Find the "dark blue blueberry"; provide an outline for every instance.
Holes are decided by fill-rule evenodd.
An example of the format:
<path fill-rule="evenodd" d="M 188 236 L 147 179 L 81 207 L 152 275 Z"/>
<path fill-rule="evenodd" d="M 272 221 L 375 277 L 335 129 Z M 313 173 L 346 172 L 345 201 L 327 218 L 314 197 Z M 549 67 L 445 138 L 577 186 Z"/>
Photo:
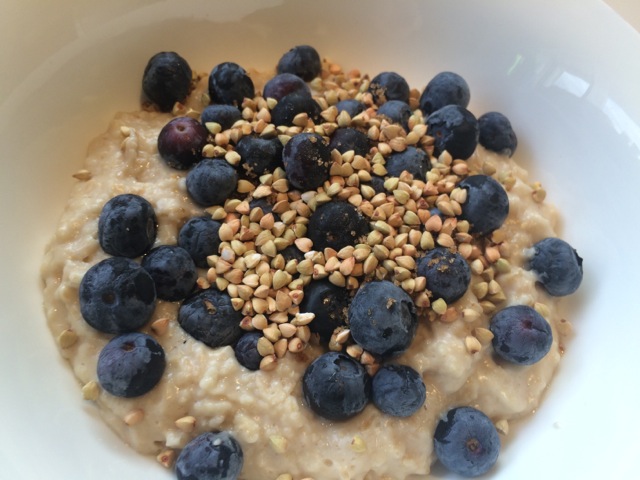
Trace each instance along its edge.
<path fill-rule="evenodd" d="M 582 282 L 583 274 L 582 259 L 574 248 L 566 242 L 558 238 L 549 237 L 537 242 L 533 247 L 533 253 L 528 263 L 528 268 L 536 273 L 538 281 L 551 296 L 565 296 L 574 293 Z"/>
<path fill-rule="evenodd" d="M 420 374 L 411 367 L 403 365 L 388 364 L 382 366 L 372 379 L 372 401 L 376 407 L 386 414 L 398 417 L 407 417 L 413 415 L 423 406 L 426 399 L 426 387 Z"/>
<path fill-rule="evenodd" d="M 145 394 L 154 388 L 161 379 L 165 369 L 166 363 L 164 350 L 154 338 L 146 334 L 135 332 L 115 336 L 100 352 L 97 363 L 97 377 L 102 389 L 115 396 L 129 398 L 137 397 Z"/>
<path fill-rule="evenodd" d="M 238 480 L 243 464 L 243 452 L 241 446 L 229 432 L 208 432 L 200 435 L 188 443 L 181 452 L 176 461 L 175 467 L 178 480 Z"/>
<path fill-rule="evenodd" d="M 435 111 L 426 118 L 427 130 L 427 134 L 434 138 L 434 149 L 433 156 L 438 157 L 442 152 L 446 151 L 455 159 L 459 159 L 466 160 L 473 154 L 478 144 L 479 130 L 477 120 L 473 114 L 464 108 L 457 105 L 449 105 Z"/>
<path fill-rule="evenodd" d="M 448 411 L 445 417 L 438 422 L 434 435 L 434 450 L 438 459 L 446 468 L 452 472 L 465 477 L 476 477 L 488 472 L 496 462 L 501 448 L 499 436 L 495 427 L 489 418 L 483 412 L 471 407 L 457 407 Z"/>
<path fill-rule="evenodd" d="M 190 117 L 178 117 L 169 121 L 162 129 L 159 134 L 157 143 L 159 155 L 170 167 L 181 170 L 186 170 L 202 159 L 202 149 L 206 145 L 209 132 L 201 123 Z"/>
<path fill-rule="evenodd" d="M 283 147 L 280 141 L 276 138 L 272 139 L 268 139 L 252 136 L 244 136 L 238 143 L 236 147 L 236 151 L 241 157 L 240 169 L 249 179 L 255 179 L 267 173 L 271 173 L 278 167 L 282 167 L 282 157 Z"/>
<path fill-rule="evenodd" d="M 207 257 L 211 255 L 217 255 L 220 243 L 220 240 L 218 232 L 221 224 L 209 217 L 204 216 L 202 217 L 194 217 L 188 220 L 180 230 L 178 240 L 178 245 L 183 248 L 189 253 L 197 267 L 204 268 L 208 268 Z"/>
<path fill-rule="evenodd" d="M 293 260 L 300 262 L 305 259 L 303 251 L 300 251 L 296 245 L 289 245 L 279 252 L 282 255 L 286 262 Z"/>
<path fill-rule="evenodd" d="M 231 105 L 241 108 L 244 98 L 254 99 L 255 94 L 254 85 L 251 79 L 243 68 L 237 64 L 232 62 L 224 62 L 214 67 L 210 73 L 208 85 L 209 93 L 212 103 Z"/>
<path fill-rule="evenodd" d="M 344 288 L 337 286 L 326 280 L 313 282 L 304 289 L 304 295 L 303 300 L 300 306 L 300 311 L 314 313 L 316 317 L 309 325 L 311 331 L 319 334 L 321 341 L 327 345 L 335 329 L 339 327 L 343 327 L 347 326 L 348 311 L 350 300 L 349 292 Z"/>
<path fill-rule="evenodd" d="M 175 52 L 160 52 L 151 57 L 146 66 L 143 74 L 142 85 L 143 95 L 163 112 L 171 112 L 176 102 L 184 102 L 190 90 L 192 78 L 192 71 L 187 61 Z"/>
<path fill-rule="evenodd" d="M 353 417 L 362 411 L 368 403 L 371 386 L 371 380 L 363 365 L 346 354 L 339 352 L 328 352 L 315 359 L 307 368 L 303 376 L 303 397 L 307 405 L 317 414 L 326 419 L 336 421 L 346 420 Z"/>
<path fill-rule="evenodd" d="M 536 363 L 544 357 L 550 350 L 553 338 L 551 328 L 548 322 L 534 308 L 524 305 L 515 305 L 503 309 L 494 315 L 490 323 L 490 329 L 494 336 L 492 342 L 495 353 L 502 358 L 510 362 L 520 365 L 530 365 Z"/>
<path fill-rule="evenodd" d="M 178 313 L 178 322 L 185 331 L 194 338 L 212 348 L 216 348 L 234 344 L 242 336 L 243 330 L 239 327 L 242 316 L 241 312 L 235 311 L 228 294 L 214 289 L 207 289 L 187 298 L 182 304 Z"/>
<path fill-rule="evenodd" d="M 406 102 L 398 100 L 389 100 L 380 106 L 376 115 L 387 118 L 390 123 L 400 124 L 407 133 L 409 131 L 408 122 L 412 114 L 411 108 Z"/>
<path fill-rule="evenodd" d="M 270 79 L 265 85 L 263 91 L 263 98 L 273 98 L 278 101 L 279 101 L 287 95 L 294 92 L 301 91 L 311 95 L 310 89 L 303 79 L 296 75 L 291 73 L 281 73 Z"/>
<path fill-rule="evenodd" d="M 365 109 L 365 105 L 361 102 L 357 100 L 353 99 L 346 99 L 340 101 L 335 105 L 338 111 L 338 114 L 342 112 L 342 111 L 346 111 L 349 115 L 352 118 L 363 112 Z"/>
<path fill-rule="evenodd" d="M 154 244 L 157 232 L 157 219 L 153 208 L 147 200 L 137 195 L 131 194 L 122 194 L 112 198 L 103 206 L 98 223 L 98 237 L 101 248 L 110 255 L 132 258 L 138 257 L 148 251 Z"/>
<path fill-rule="evenodd" d="M 394 72 L 382 72 L 374 77 L 371 81 L 368 90 L 372 95 L 374 103 L 381 105 L 386 102 L 392 100 L 398 100 L 409 104 L 410 88 L 406 80 L 400 75 Z"/>
<path fill-rule="evenodd" d="M 462 205 L 462 213 L 458 218 L 469 221 L 470 227 L 469 232 L 483 235 L 488 234 L 501 227 L 508 215 L 509 211 L 509 200 L 506 192 L 500 183 L 491 177 L 483 174 L 468 177 L 460 182 L 458 187 L 467 189 L 467 199 Z"/>
<path fill-rule="evenodd" d="M 342 154 L 347 152 L 353 150 L 356 155 L 365 156 L 369 153 L 370 147 L 369 137 L 364 133 L 354 128 L 338 128 L 334 133 L 331 138 L 329 145 L 329 150 L 337 149 Z"/>
<path fill-rule="evenodd" d="M 191 293 L 195 286 L 197 278 L 196 266 L 188 252 L 184 249 L 175 245 L 162 245 L 151 250 L 142 260 L 141 266 L 150 274 L 154 282 L 158 298 L 163 300 L 172 301 L 176 301 L 184 299 L 187 295 Z"/>
<path fill-rule="evenodd" d="M 283 161 L 286 175 L 290 184 L 295 188 L 303 191 L 314 190 L 323 185 L 324 182 L 329 179 L 329 170 L 331 162 L 331 151 L 322 136 L 312 133 L 300 133 L 292 137 L 286 144 L 283 151 Z"/>
<path fill-rule="evenodd" d="M 132 260 L 120 257 L 109 257 L 91 267 L 82 278 L 79 289 L 79 300 L 81 313 L 86 322 L 94 328 L 105 333 L 123 333 L 135 330 L 143 326 L 151 317 L 154 311 L 156 302 L 156 292 L 153 280 L 149 273 Z"/>
<path fill-rule="evenodd" d="M 199 205 L 207 207 L 215 205 L 222 205 L 231 195 L 236 189 L 238 178 L 237 172 L 226 160 L 208 158 L 201 161 L 187 174 L 186 181 L 186 185 L 187 191 L 191 198 Z"/>
<path fill-rule="evenodd" d="M 235 345 L 234 348 L 235 357 L 241 365 L 250 370 L 256 371 L 260 368 L 260 364 L 263 357 L 260 354 L 257 349 L 258 340 L 263 337 L 262 332 L 252 331 L 243 334 Z"/>
<path fill-rule="evenodd" d="M 305 113 L 317 124 L 321 118 L 320 115 L 322 110 L 320 106 L 307 92 L 301 91 L 296 91 L 282 98 L 271 111 L 271 122 L 277 126 L 292 126 L 294 119 L 298 114 Z"/>
<path fill-rule="evenodd" d="M 427 282 L 427 289 L 431 291 L 433 299 L 442 299 L 448 304 L 455 302 L 463 296 L 469 287 L 471 276 L 470 268 L 467 262 L 460 254 L 451 252 L 448 248 L 438 247 L 427 252 L 426 255 L 419 259 L 417 263 L 417 274 L 426 278 Z"/>
<path fill-rule="evenodd" d="M 486 149 L 511 157 L 517 148 L 517 138 L 509 120 L 506 116 L 498 112 L 488 112 L 478 118 L 479 130 L 479 143 Z"/>
<path fill-rule="evenodd" d="M 445 106 L 450 105 L 457 105 L 463 108 L 468 106 L 470 99 L 470 90 L 466 81 L 458 74 L 451 72 L 441 72 L 431 79 L 425 88 L 420 98 L 420 107 L 422 112 L 425 117 Z"/>
<path fill-rule="evenodd" d="M 413 175 L 414 179 L 426 180 L 426 174 L 431 168 L 431 163 L 428 154 L 423 150 L 409 145 L 403 152 L 394 152 L 387 158 L 385 166 L 387 171 L 390 176 L 399 177 L 404 170 Z"/>
<path fill-rule="evenodd" d="M 277 65 L 277 74 L 290 73 L 298 76 L 305 81 L 310 81 L 321 74 L 321 60 L 317 51 L 312 47 L 308 45 L 299 45 L 291 49 L 281 57 Z"/>
<path fill-rule="evenodd" d="M 207 123 L 217 123 L 221 126 L 222 130 L 230 129 L 237 121 L 242 119 L 241 111 L 236 106 L 219 104 L 217 105 L 210 105 L 204 108 L 201 114 L 201 122 L 204 126 Z"/>
<path fill-rule="evenodd" d="M 370 353 L 384 357 L 394 356 L 402 353 L 408 349 L 416 333 L 418 322 L 415 304 L 409 295 L 389 280 L 367 282 L 359 288 L 351 303 L 348 314 L 350 330 L 354 341 Z"/>
<path fill-rule="evenodd" d="M 371 179 L 370 184 L 376 193 L 376 194 L 383 193 L 387 193 L 385 188 L 384 185 L 385 179 L 376 175 L 371 175 Z"/>
<path fill-rule="evenodd" d="M 251 211 L 255 208 L 260 208 L 264 216 L 270 213 L 276 218 L 280 217 L 272 211 L 273 206 L 266 197 L 262 197 L 257 199 L 252 199 L 249 204 Z"/>
<path fill-rule="evenodd" d="M 346 202 L 336 201 L 332 201 L 317 207 L 311 216 L 307 228 L 307 237 L 312 240 L 314 250 L 321 251 L 327 248 L 332 248 L 338 251 L 346 246 L 357 244 L 359 238 L 370 233 L 369 224 L 363 215 L 359 213 L 356 207 Z"/>

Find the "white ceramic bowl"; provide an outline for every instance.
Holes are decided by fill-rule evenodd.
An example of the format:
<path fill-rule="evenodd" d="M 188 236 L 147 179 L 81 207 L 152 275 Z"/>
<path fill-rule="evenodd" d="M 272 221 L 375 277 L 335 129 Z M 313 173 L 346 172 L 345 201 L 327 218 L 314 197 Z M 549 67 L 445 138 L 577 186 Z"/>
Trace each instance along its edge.
<path fill-rule="evenodd" d="M 565 237 L 584 258 L 585 279 L 579 292 L 570 301 L 570 317 L 576 332 L 545 401 L 533 417 L 511 435 L 491 479 L 636 478 L 640 426 L 637 354 L 640 337 L 640 316 L 633 306 L 640 292 L 636 279 L 640 270 L 637 184 L 640 180 L 640 35 L 603 3 L 595 0 L 515 2 L 375 1 L 325 1 L 261 0 L 241 1 L 176 0 L 20 2 L 3 1 L 0 62 L 1 227 L 0 269 L 2 306 L 0 337 L 0 477 L 21 480 L 174 478 L 150 459 L 137 455 L 120 442 L 81 399 L 75 380 L 56 350 L 42 313 L 38 271 L 45 242 L 50 238 L 72 183 L 71 174 L 81 167 L 88 140 L 102 132 L 115 111 L 137 109 L 142 68 L 151 54 L 166 49 L 180 51 L 196 69 L 207 70 L 220 61 L 232 60 L 249 67 L 271 68 L 282 53 L 295 44 L 308 43 L 345 67 L 371 72 L 395 69 L 420 89 L 438 70 L 453 70 L 465 76 L 472 88 L 471 110 L 478 113 L 492 109 L 508 114 L 520 138 L 518 156 L 546 186 L 548 198 L 562 210 Z M 447 476 L 437 469 L 436 478 Z"/>

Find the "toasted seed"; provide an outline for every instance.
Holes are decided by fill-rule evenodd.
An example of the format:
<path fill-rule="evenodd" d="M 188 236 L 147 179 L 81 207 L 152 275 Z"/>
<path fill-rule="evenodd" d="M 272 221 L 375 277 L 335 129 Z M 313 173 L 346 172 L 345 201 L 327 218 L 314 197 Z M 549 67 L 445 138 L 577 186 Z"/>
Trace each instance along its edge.
<path fill-rule="evenodd" d="M 144 418 L 145 414 L 144 410 L 137 408 L 139 409 L 134 409 L 129 412 L 125 415 L 123 419 L 125 424 L 129 426 L 133 426 L 141 422 Z"/>
<path fill-rule="evenodd" d="M 96 401 L 100 393 L 100 387 L 98 382 L 92 380 L 83 385 L 82 390 L 82 395 L 83 399 L 91 401 Z"/>
<path fill-rule="evenodd" d="M 478 353 L 482 348 L 482 346 L 479 340 L 474 336 L 468 335 L 470 336 L 466 336 L 464 342 L 468 353 L 473 354 Z"/>
<path fill-rule="evenodd" d="M 433 311 L 440 315 L 442 315 L 446 312 L 447 308 L 447 305 L 444 299 L 441 298 L 436 300 L 431 304 Z"/>

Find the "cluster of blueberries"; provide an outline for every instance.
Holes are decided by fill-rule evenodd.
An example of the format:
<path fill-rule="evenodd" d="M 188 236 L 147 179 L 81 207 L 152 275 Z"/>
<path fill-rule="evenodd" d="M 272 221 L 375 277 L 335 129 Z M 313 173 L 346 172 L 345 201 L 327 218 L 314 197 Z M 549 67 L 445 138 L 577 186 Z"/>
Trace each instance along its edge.
<path fill-rule="evenodd" d="M 182 301 L 177 320 L 187 333 L 212 348 L 231 344 L 241 365 L 257 371 L 261 358 L 256 348 L 260 333 L 240 330 L 241 313 L 233 309 L 228 295 L 213 288 L 196 292 L 197 268 L 207 268 L 207 256 L 218 252 L 220 223 L 206 216 L 192 218 L 180 229 L 178 244 L 154 247 L 158 221 L 150 203 L 136 194 L 123 194 L 108 200 L 101 213 L 97 232 L 102 249 L 111 256 L 88 269 L 79 287 L 81 315 L 95 330 L 116 335 L 105 347 L 98 358 L 98 380 L 106 392 L 123 397 L 142 396 L 156 385 L 165 370 L 164 350 L 154 338 L 138 331 L 151 317 L 157 300 Z M 242 161 L 237 169 L 222 159 L 203 159 L 201 153 L 210 135 L 205 125 L 213 121 L 226 130 L 241 118 L 242 99 L 255 97 L 253 82 L 242 67 L 229 61 L 213 68 L 208 81 L 212 104 L 203 110 L 200 121 L 185 116 L 172 119 L 158 136 L 158 152 L 168 166 L 187 171 L 186 188 L 194 202 L 204 207 L 221 204 L 235 192 L 239 177 L 251 180 L 282 166 L 292 187 L 304 191 L 317 189 L 329 178 L 331 150 L 367 155 L 370 147 L 367 135 L 354 128 L 338 128 L 328 144 L 317 133 L 296 134 L 283 148 L 279 140 L 246 135 L 234 146 Z M 364 283 L 354 296 L 327 281 L 313 282 L 306 288 L 301 310 L 316 313 L 310 326 L 326 345 L 336 327 L 348 325 L 355 342 L 384 361 L 393 359 L 410 347 L 419 323 L 412 297 L 391 282 L 384 280 Z M 360 363 L 344 353 L 327 352 L 310 363 L 302 379 L 304 401 L 317 414 L 333 421 L 348 419 L 362 411 L 370 401 L 388 415 L 410 416 L 424 405 L 427 391 L 419 373 L 410 367 L 385 362 L 372 379 Z M 477 119 L 466 109 L 471 95 L 464 79 L 451 71 L 435 75 L 423 92 L 419 103 L 434 142 L 434 156 L 446 150 L 455 158 L 468 159 L 479 143 L 488 149 L 511 157 L 518 143 L 508 118 L 494 111 Z M 465 406 L 451 409 L 438 424 L 434 437 L 436 455 L 445 466 L 464 476 L 484 474 L 495 462 L 501 445 L 494 425 L 481 411 Z M 285 53 L 278 63 L 276 76 L 264 85 L 263 97 L 279 101 L 271 112 L 273 124 L 289 126 L 300 112 L 320 122 L 320 106 L 312 97 L 307 82 L 320 75 L 322 61 L 314 48 L 300 45 Z M 490 322 L 495 353 L 504 360 L 522 365 L 535 363 L 547 354 L 552 342 L 551 328 L 544 318 L 528 306 L 512 306 L 499 311 Z M 236 479 L 242 467 L 243 457 L 239 443 L 225 431 L 203 434 L 187 445 L 175 463 L 179 479 Z M 554 237 L 536 243 L 528 266 L 551 295 L 568 295 L 577 289 L 582 279 L 582 260 L 568 243 Z M 162 52 L 151 58 L 145 70 L 142 84 L 144 97 L 162 111 L 171 111 L 176 102 L 183 102 L 191 90 L 192 72 L 187 62 L 174 52 Z M 468 192 L 460 218 L 469 221 L 474 235 L 485 236 L 501 226 L 509 212 L 509 201 L 503 187 L 489 175 L 473 175 L 458 184 Z M 368 222 L 350 203 L 333 201 L 318 207 L 309 220 L 308 235 L 317 250 L 350 246 L 369 231 Z M 460 254 L 438 246 L 417 261 L 417 274 L 425 277 L 433 298 L 453 303 L 464 295 L 471 280 L 470 266 Z M 384 72 L 372 79 L 369 89 L 381 115 L 407 128 L 410 112 L 408 83 L 395 72 Z M 410 146 L 404 152 L 391 154 L 386 160 L 388 175 L 399 176 L 404 170 L 423 180 L 431 165 L 427 152 Z M 364 104 L 352 99 L 339 102 L 336 107 L 353 117 L 364 110 Z M 286 260 L 304 257 L 293 245 L 282 252 Z M 267 200 L 253 200 L 250 206 L 272 212 Z M 384 178 L 374 177 L 370 185 L 378 192 L 384 191 Z"/>

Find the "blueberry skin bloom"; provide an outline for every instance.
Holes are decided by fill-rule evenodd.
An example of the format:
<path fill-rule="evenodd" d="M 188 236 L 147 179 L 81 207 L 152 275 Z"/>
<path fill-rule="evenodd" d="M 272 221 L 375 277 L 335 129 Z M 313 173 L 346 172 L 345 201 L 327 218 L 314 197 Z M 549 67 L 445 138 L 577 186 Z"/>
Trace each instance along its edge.
<path fill-rule="evenodd" d="M 409 104 L 410 88 L 406 80 L 400 75 L 395 72 L 382 72 L 374 77 L 371 81 L 368 90 L 372 95 L 374 101 L 377 105 L 381 105 L 390 100 L 398 100 Z"/>
<path fill-rule="evenodd" d="M 495 353 L 502 358 L 512 363 L 520 365 L 529 365 L 539 362 L 549 351 L 553 340 L 551 326 L 536 310 L 531 307 L 523 305 L 515 305 L 503 309 L 493 316 L 489 327 L 494 336 L 492 342 Z"/>
<path fill-rule="evenodd" d="M 185 331 L 194 338 L 212 348 L 216 348 L 233 344 L 242 336 L 243 332 L 239 325 L 243 315 L 233 309 L 229 295 L 213 289 L 206 289 L 186 299 L 182 304 L 178 313 L 178 322 Z"/>
<path fill-rule="evenodd" d="M 101 248 L 110 255 L 132 258 L 138 257 L 148 251 L 155 242 L 157 231 L 157 219 L 152 205 L 143 197 L 133 194 L 121 194 L 110 199 L 103 207 L 99 217 L 98 226 L 98 238 Z"/>
<path fill-rule="evenodd" d="M 250 331 L 242 335 L 234 347 L 235 356 L 239 363 L 246 368 L 254 371 L 259 370 L 261 361 L 263 357 L 260 354 L 257 349 L 258 340 L 263 337 L 262 332 Z"/>
<path fill-rule="evenodd" d="M 220 159 L 212 159 L 208 158 L 201 161 L 187 174 L 186 181 L 186 185 L 187 191 L 191 198 L 199 205 L 207 207 L 215 205 L 222 205 L 236 189 L 238 180 L 238 176 L 236 171 L 227 161 Z"/>
<path fill-rule="evenodd" d="M 386 165 L 387 173 L 391 176 L 399 177 L 403 171 L 407 171 L 408 173 L 412 174 L 415 179 L 426 180 L 426 174 L 431 168 L 431 163 L 428 155 L 425 151 L 409 145 L 403 152 L 394 152 L 387 158 Z"/>
<path fill-rule="evenodd" d="M 438 422 L 434 435 L 434 451 L 440 462 L 450 471 L 465 477 L 477 477 L 489 471 L 496 462 L 501 448 L 499 436 L 495 427 L 489 418 L 483 412 L 471 407 L 457 407 L 448 411 L 445 417 Z"/>
<path fill-rule="evenodd" d="M 208 268 L 207 257 L 218 253 L 220 243 L 219 232 L 221 224 L 209 217 L 204 216 L 200 217 L 194 217 L 190 219 L 184 224 L 179 233 L 178 240 L 178 245 L 183 248 L 189 253 L 197 267 L 204 268 Z"/>
<path fill-rule="evenodd" d="M 486 149 L 511 157 L 514 153 L 517 147 L 517 138 L 509 120 L 506 116 L 498 112 L 488 112 L 478 118 L 479 130 L 479 143 Z"/>
<path fill-rule="evenodd" d="M 314 250 L 320 251 L 326 248 L 332 248 L 338 251 L 344 247 L 350 245 L 355 245 L 359 238 L 369 233 L 369 224 L 363 215 L 352 205 L 347 202 L 337 201 L 331 201 L 316 208 L 309 220 L 307 231 L 307 237 L 312 240 L 313 244 Z"/>
<path fill-rule="evenodd" d="M 366 350 L 376 355 L 387 357 L 401 354 L 408 349 L 416 333 L 418 322 L 415 304 L 409 295 L 389 280 L 367 282 L 358 290 L 351 303 L 348 314 L 350 330 L 354 341 Z"/>
<path fill-rule="evenodd" d="M 237 64 L 232 62 L 224 62 L 214 67 L 211 72 L 209 78 L 208 86 L 210 98 L 213 103 L 222 104 L 233 105 L 237 107 L 241 107 L 244 98 L 252 98 L 255 96 L 254 83 L 243 68 Z"/>
<path fill-rule="evenodd" d="M 398 417 L 407 417 L 412 415 L 420 409 L 426 400 L 426 387 L 419 373 L 411 367 L 403 365 L 387 364 L 380 368 L 373 378 L 371 395 L 373 404 L 384 413 Z"/>
<path fill-rule="evenodd" d="M 236 152 L 240 155 L 241 159 L 240 168 L 248 178 L 255 179 L 262 175 L 273 171 L 278 167 L 282 166 L 282 157 L 283 147 L 279 140 L 275 139 L 267 139 L 251 136 L 244 136 L 238 143 L 236 147 Z"/>
<path fill-rule="evenodd" d="M 361 113 L 365 110 L 365 105 L 361 102 L 357 100 L 353 99 L 347 99 L 339 101 L 336 105 L 339 115 L 342 111 L 346 111 L 349 115 L 352 118 Z"/>
<path fill-rule="evenodd" d="M 398 100 L 390 100 L 381 105 L 377 112 L 378 116 L 386 117 L 391 123 L 399 124 L 405 131 L 409 132 L 408 122 L 412 112 L 410 106 L 405 102 Z"/>
<path fill-rule="evenodd" d="M 176 102 L 184 102 L 189 92 L 192 78 L 192 71 L 187 61 L 175 52 L 159 52 L 150 58 L 143 73 L 142 86 L 143 95 L 163 112 L 170 112 Z"/>
<path fill-rule="evenodd" d="M 133 331 L 143 326 L 151 317 L 155 308 L 156 300 L 156 294 L 154 282 L 149 273 L 132 260 L 121 257 L 109 257 L 91 267 L 85 274 L 81 281 L 79 289 L 79 301 L 81 313 L 86 322 L 97 330 L 106 333 L 121 333 Z"/>
<path fill-rule="evenodd" d="M 325 419 L 336 421 L 342 421 L 353 417 L 364 410 L 368 402 L 371 388 L 371 380 L 363 365 L 349 356 L 341 352 L 328 352 L 315 359 L 307 368 L 302 379 L 303 398 L 311 410 Z"/>
<path fill-rule="evenodd" d="M 309 286 L 305 287 L 303 300 L 300 306 L 300 312 L 310 312 L 315 314 L 315 318 L 309 325 L 311 331 L 319 334 L 321 341 L 327 344 L 330 340 L 336 328 L 347 325 L 347 316 L 350 300 L 349 292 L 344 288 L 337 286 L 326 280 L 312 282 Z"/>
<path fill-rule="evenodd" d="M 368 136 L 364 133 L 354 128 L 339 128 L 334 133 L 331 138 L 329 145 L 330 150 L 336 149 L 342 154 L 352 150 L 358 155 L 365 156 L 369 153 L 370 145 Z"/>
<path fill-rule="evenodd" d="M 329 171 L 331 160 L 331 151 L 321 135 L 313 133 L 301 133 L 292 137 L 286 144 L 283 151 L 283 161 L 286 174 L 290 184 L 294 187 L 303 191 L 314 190 L 322 185 L 325 181 L 329 179 Z"/>
<path fill-rule="evenodd" d="M 419 101 L 422 112 L 426 116 L 447 105 L 457 105 L 463 108 L 468 106 L 470 99 L 470 91 L 469 86 L 462 76 L 453 72 L 441 72 L 432 78 L 423 91 Z"/>
<path fill-rule="evenodd" d="M 463 296 L 469 287 L 471 276 L 471 271 L 467 262 L 460 254 L 451 252 L 448 248 L 438 247 L 431 250 L 417 262 L 417 274 L 426 278 L 427 282 L 427 287 L 432 293 L 433 299 L 442 299 L 448 304 L 452 304 Z"/>
<path fill-rule="evenodd" d="M 240 474 L 243 464 L 243 452 L 241 446 L 229 432 L 210 432 L 202 434 L 189 442 L 181 452 L 176 461 L 175 467 L 178 480 L 236 480 Z"/>
<path fill-rule="evenodd" d="M 263 91 L 263 98 L 272 98 L 279 101 L 287 95 L 294 92 L 301 91 L 308 94 L 310 96 L 311 92 L 309 87 L 301 77 L 292 73 L 281 73 L 270 79 L 265 85 Z"/>
<path fill-rule="evenodd" d="M 158 299 L 169 301 L 176 301 L 184 299 L 188 294 L 192 292 L 195 286 L 197 278 L 197 273 L 196 266 L 188 252 L 184 249 L 175 245 L 162 245 L 151 250 L 142 260 L 141 266 L 152 276 L 155 286 Z"/>
<path fill-rule="evenodd" d="M 427 128 L 427 134 L 434 138 L 434 149 L 433 156 L 438 157 L 442 152 L 446 151 L 455 159 L 459 159 L 466 160 L 473 154 L 478 144 L 479 132 L 478 122 L 474 115 L 464 108 L 458 105 L 447 105 L 429 115 L 426 120 Z"/>
<path fill-rule="evenodd" d="M 315 122 L 319 121 L 320 115 L 322 110 L 320 106 L 312 97 L 308 92 L 299 90 L 287 95 L 281 99 L 271 111 L 271 120 L 274 125 L 279 126 L 292 126 L 295 118 L 299 114 L 304 113 Z"/>
<path fill-rule="evenodd" d="M 160 344 L 151 336 L 137 332 L 133 332 L 114 337 L 103 349 L 99 355 L 97 365 L 97 375 L 99 383 L 104 390 L 115 396 L 129 398 L 137 397 L 145 394 L 154 388 L 160 380 L 164 372 L 166 364 L 164 351 Z"/>
<path fill-rule="evenodd" d="M 223 105 L 219 104 L 217 105 L 210 105 L 204 108 L 201 114 L 201 122 L 206 128 L 206 123 L 217 123 L 221 126 L 222 130 L 230 129 L 237 121 L 242 119 L 241 111 L 238 108 L 231 105 Z"/>
<path fill-rule="evenodd" d="M 296 75 L 301 78 L 306 82 L 311 81 L 321 73 L 321 60 L 319 54 L 312 46 L 306 45 L 300 45 L 292 48 L 281 57 L 276 68 L 278 74 L 288 73 Z"/>
<path fill-rule="evenodd" d="M 470 224 L 469 232 L 481 235 L 486 235 L 501 227 L 508 215 L 509 211 L 509 200 L 506 192 L 500 183 L 491 177 L 483 174 L 467 177 L 458 184 L 458 187 L 467 189 L 467 199 L 462 205 L 462 214 L 458 217 L 463 220 L 467 220 Z"/>
<path fill-rule="evenodd" d="M 157 146 L 159 155 L 168 166 L 180 170 L 186 170 L 202 159 L 202 149 L 206 145 L 209 132 L 201 123 L 190 117 L 178 117 L 169 121 L 161 130 L 158 136 Z"/>
<path fill-rule="evenodd" d="M 528 268 L 536 273 L 538 281 L 551 296 L 565 296 L 574 293 L 582 282 L 583 274 L 582 259 L 574 248 L 565 241 L 558 238 L 549 237 L 537 242 L 533 247 L 533 256 L 529 259 Z"/>

